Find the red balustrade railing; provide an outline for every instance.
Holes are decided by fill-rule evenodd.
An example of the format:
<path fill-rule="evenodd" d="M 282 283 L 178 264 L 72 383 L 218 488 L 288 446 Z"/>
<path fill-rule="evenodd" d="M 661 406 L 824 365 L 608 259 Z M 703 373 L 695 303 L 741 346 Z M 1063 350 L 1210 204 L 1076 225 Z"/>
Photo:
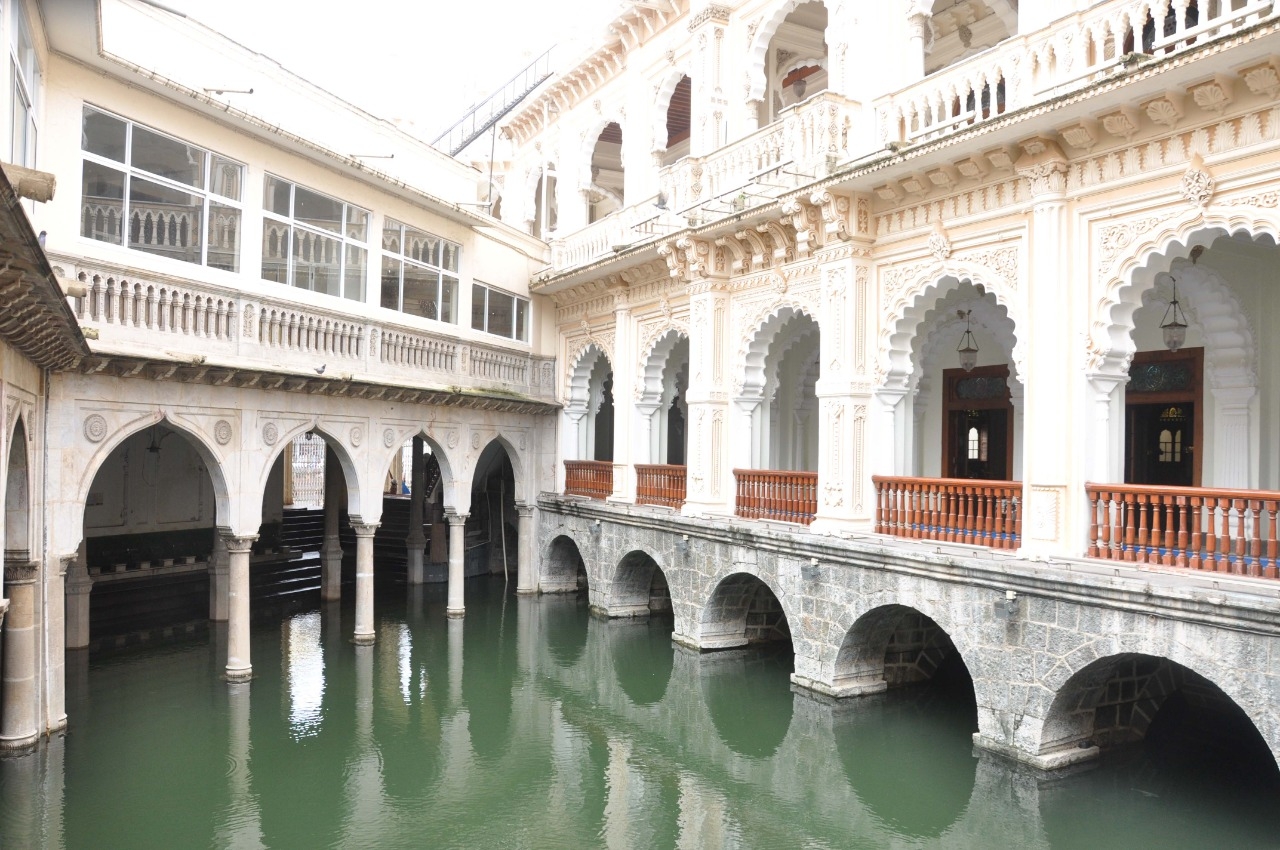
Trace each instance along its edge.
<path fill-rule="evenodd" d="M 967 479 L 942 479 L 911 477 L 872 476 L 876 492 L 876 532 L 905 538 L 935 540 L 986 546 L 999 549 L 1016 549 L 1021 543 L 1022 505 L 1022 482 Z"/>
<path fill-rule="evenodd" d="M 583 496 L 594 499 L 604 500 L 613 493 L 613 463 L 608 461 L 565 460 L 566 477 L 565 482 L 565 494 Z"/>
<path fill-rule="evenodd" d="M 1280 492 L 1244 490 L 1087 483 L 1086 488 L 1090 509 L 1087 557 L 1276 578 L 1278 549 L 1277 528 Z"/>
<path fill-rule="evenodd" d="M 637 464 L 635 468 L 637 476 L 636 503 L 669 507 L 678 509 L 682 506 L 686 497 L 686 467 L 682 465 L 645 465 Z"/>
<path fill-rule="evenodd" d="M 811 472 L 747 469 L 735 469 L 736 487 L 736 514 L 741 517 L 753 519 L 767 519 L 808 525 L 813 521 L 817 507 L 817 473 Z"/>

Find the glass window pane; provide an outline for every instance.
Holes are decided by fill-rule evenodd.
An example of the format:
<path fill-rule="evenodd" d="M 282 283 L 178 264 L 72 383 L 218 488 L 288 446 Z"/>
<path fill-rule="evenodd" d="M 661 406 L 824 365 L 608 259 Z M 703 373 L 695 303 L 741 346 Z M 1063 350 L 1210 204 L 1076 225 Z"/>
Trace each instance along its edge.
<path fill-rule="evenodd" d="M 387 309 L 400 310 L 400 280 L 401 262 L 393 258 L 383 256 L 382 265 L 380 296 L 380 306 Z"/>
<path fill-rule="evenodd" d="M 279 215 L 288 217 L 291 213 L 290 206 L 290 192 L 292 188 L 292 184 L 274 177 L 267 176 L 264 183 L 264 208 L 268 211 Z"/>
<path fill-rule="evenodd" d="M 110 167 L 87 161 L 83 163 L 82 190 L 82 214 L 81 235 L 92 239 L 118 244 L 123 242 L 121 222 L 123 214 L 123 204 L 125 175 Z"/>
<path fill-rule="evenodd" d="M 203 214 L 203 200 L 198 196 L 134 176 L 130 179 L 129 202 L 129 247 L 151 253 L 198 264 L 202 262 Z"/>
<path fill-rule="evenodd" d="M 418 262 L 439 267 L 438 255 L 440 240 L 436 237 L 418 230 L 406 226 L 404 240 L 404 255 Z"/>
<path fill-rule="evenodd" d="M 204 188 L 205 152 L 198 148 L 161 135 L 135 124 L 132 135 L 130 164 L 134 167 L 197 188 Z"/>
<path fill-rule="evenodd" d="M 239 209 L 221 204 L 211 203 L 209 213 L 209 227 L 206 264 L 210 267 L 234 272 L 238 271 L 241 214 Z"/>
<path fill-rule="evenodd" d="M 364 248 L 348 245 L 346 249 L 346 258 L 344 274 L 344 297 L 351 300 L 364 301 L 365 285 L 365 278 L 367 263 L 367 252 Z"/>
<path fill-rule="evenodd" d="M 404 269 L 404 300 L 403 309 L 405 313 L 435 320 L 440 318 L 439 291 L 439 272 L 427 269 L 407 262 Z"/>
<path fill-rule="evenodd" d="M 477 284 L 473 284 L 472 291 L 472 307 L 471 326 L 473 330 L 485 331 L 485 320 L 487 308 L 485 298 L 487 291 L 485 287 Z"/>
<path fill-rule="evenodd" d="M 362 209 L 347 205 L 347 221 L 346 234 L 347 238 L 365 242 L 367 237 L 369 213 Z"/>
<path fill-rule="evenodd" d="M 10 162 L 22 165 L 30 165 L 29 154 L 34 152 L 34 147 L 28 134 L 32 124 L 29 107 L 19 85 L 15 83 L 13 95 L 13 105 Z"/>
<path fill-rule="evenodd" d="M 442 275 L 441 290 L 441 306 L 440 321 L 457 324 L 458 319 L 459 284 L 457 279 L 446 275 Z"/>
<path fill-rule="evenodd" d="M 487 328 L 489 333 L 511 338 L 513 336 L 514 324 L 514 296 L 491 290 L 488 294 Z"/>
<path fill-rule="evenodd" d="M 89 152 L 123 163 L 125 160 L 126 126 L 125 122 L 86 106 L 83 110 L 82 137 L 82 149 Z"/>
<path fill-rule="evenodd" d="M 288 263 L 291 226 L 287 224 L 268 219 L 263 221 L 262 279 L 288 285 Z"/>
<path fill-rule="evenodd" d="M 211 154 L 210 191 L 227 198 L 239 201 L 241 197 L 243 174 L 243 166 L 239 163 L 226 159 L 215 154 Z"/>
<path fill-rule="evenodd" d="M 516 299 L 516 316 L 515 339 L 525 342 L 529 341 L 529 329 L 528 325 L 529 313 L 529 302 L 523 299 Z"/>
<path fill-rule="evenodd" d="M 342 296 L 341 263 L 341 244 L 338 240 L 295 227 L 292 235 L 293 285 L 302 288 L 338 297 Z"/>
<path fill-rule="evenodd" d="M 295 186 L 294 199 L 294 219 L 300 222 L 336 233 L 342 233 L 343 208 L 344 203 L 299 186 Z"/>
<path fill-rule="evenodd" d="M 443 245 L 443 258 L 440 265 L 446 270 L 456 272 L 458 271 L 460 249 L 458 245 L 446 242 Z"/>
<path fill-rule="evenodd" d="M 402 225 L 390 219 L 385 219 L 382 240 L 382 248 L 384 251 L 396 254 L 401 254 Z"/>

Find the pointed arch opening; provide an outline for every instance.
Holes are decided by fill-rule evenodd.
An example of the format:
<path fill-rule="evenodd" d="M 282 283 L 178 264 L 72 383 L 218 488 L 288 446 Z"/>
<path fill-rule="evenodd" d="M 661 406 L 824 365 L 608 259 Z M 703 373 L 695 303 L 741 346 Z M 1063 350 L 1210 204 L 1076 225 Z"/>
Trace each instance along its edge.
<path fill-rule="evenodd" d="M 692 96 L 692 79 L 686 74 L 681 74 L 669 91 L 659 91 L 659 113 L 664 119 L 659 127 L 655 129 L 655 139 L 661 146 L 655 146 L 661 157 L 661 166 L 669 166 L 689 155 L 691 148 L 691 138 L 692 118 L 691 114 Z"/>
<path fill-rule="evenodd" d="M 8 561 L 27 562 L 33 557 L 31 547 L 31 518 L 32 480 L 29 462 L 29 444 L 25 422 L 19 417 L 11 435 L 8 462 L 6 470 L 4 558 Z"/>
<path fill-rule="evenodd" d="M 588 207 L 587 216 L 588 223 L 594 223 L 625 206 L 625 173 L 623 155 L 623 130 L 619 122 L 609 122 L 596 137 L 590 160 L 590 179 L 586 191 Z"/>

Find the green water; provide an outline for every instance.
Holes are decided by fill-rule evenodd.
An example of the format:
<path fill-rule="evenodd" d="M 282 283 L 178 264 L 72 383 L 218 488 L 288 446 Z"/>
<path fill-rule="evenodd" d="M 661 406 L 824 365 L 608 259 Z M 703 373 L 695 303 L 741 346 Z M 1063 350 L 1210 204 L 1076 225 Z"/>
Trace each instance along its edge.
<path fill-rule="evenodd" d="M 590 619 L 583 599 L 503 597 L 501 584 L 469 583 L 466 620 L 447 622 L 442 591 L 380 587 L 377 645 L 354 647 L 350 603 L 283 616 L 254 627 L 254 682 L 231 687 L 219 679 L 224 657 L 218 634 L 118 651 L 69 664 L 69 732 L 32 755 L 0 761 L 0 848 L 336 848 L 341 847 L 522 848 L 1280 847 L 1277 789 L 1254 781 L 1233 784 L 1135 752 L 1073 776 L 1046 781 L 971 750 L 974 708 L 965 684 L 908 690 L 832 705 L 790 692 L 788 656 L 727 654 L 700 657 L 672 647 L 669 620 L 641 624 Z"/>

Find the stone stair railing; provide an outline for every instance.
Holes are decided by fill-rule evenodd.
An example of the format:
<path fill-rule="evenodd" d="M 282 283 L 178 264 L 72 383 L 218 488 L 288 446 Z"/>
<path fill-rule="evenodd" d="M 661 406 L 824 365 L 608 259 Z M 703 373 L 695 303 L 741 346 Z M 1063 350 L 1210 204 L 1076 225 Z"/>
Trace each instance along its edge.
<path fill-rule="evenodd" d="M 555 360 L 388 321 L 379 321 L 355 313 L 298 304 L 285 287 L 278 298 L 212 284 L 169 281 L 150 273 L 104 266 L 53 256 L 50 261 L 65 277 L 79 280 L 85 286 L 86 296 L 68 299 L 82 327 L 96 332 L 91 348 L 102 355 L 183 361 L 250 370 L 319 375 L 417 388 L 454 387 L 476 390 L 497 389 L 551 402 L 555 398 Z"/>

